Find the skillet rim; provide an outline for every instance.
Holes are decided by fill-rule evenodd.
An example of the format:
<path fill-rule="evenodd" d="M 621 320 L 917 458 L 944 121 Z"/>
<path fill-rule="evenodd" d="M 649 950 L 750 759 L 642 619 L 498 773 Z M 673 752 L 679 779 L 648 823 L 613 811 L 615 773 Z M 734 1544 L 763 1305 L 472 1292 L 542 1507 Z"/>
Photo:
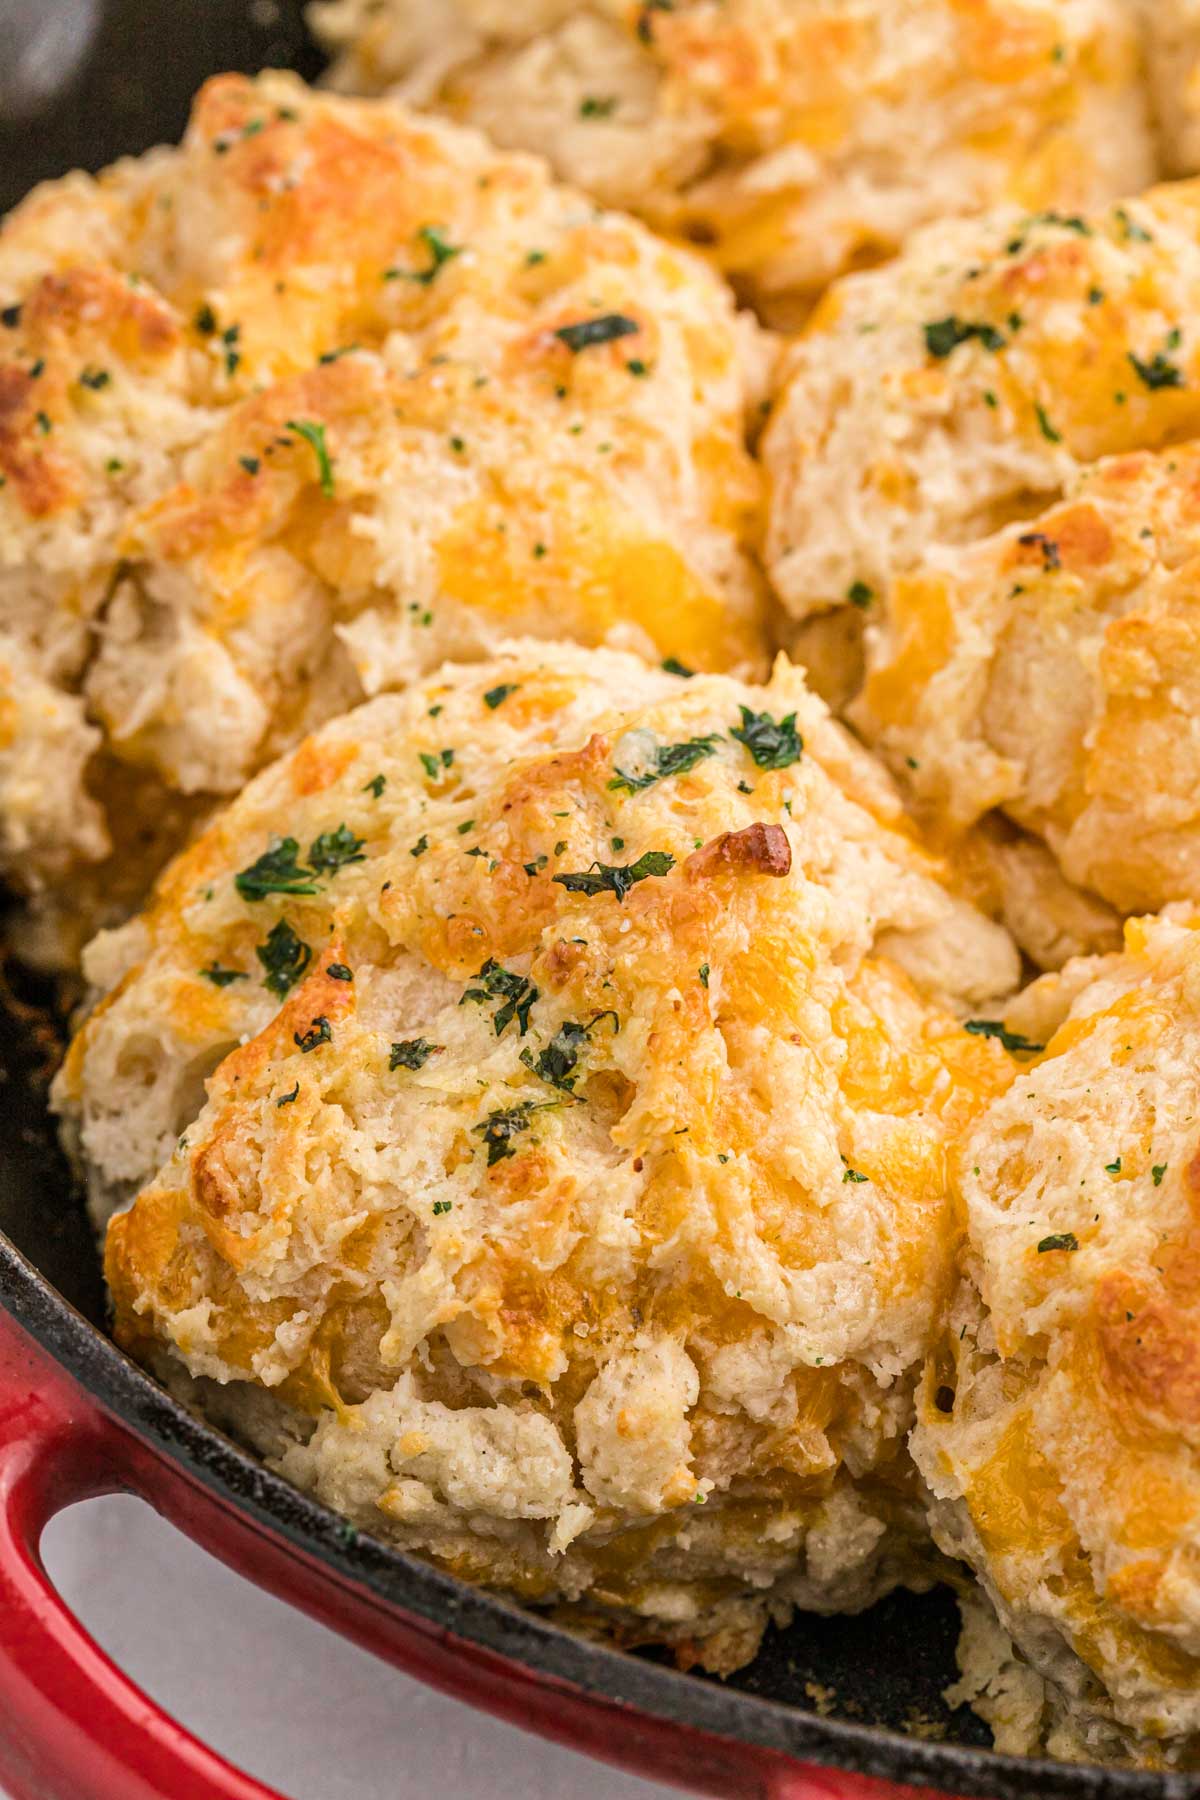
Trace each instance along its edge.
<path fill-rule="evenodd" d="M 917 1739 L 892 1729 L 828 1718 L 584 1639 L 361 1531 L 350 1540 L 341 1516 L 293 1486 L 178 1402 L 70 1303 L 6 1235 L 0 1231 L 0 1305 L 77 1384 L 156 1455 L 170 1462 L 239 1515 L 323 1564 L 375 1605 L 408 1613 L 524 1668 L 680 1727 L 894 1782 L 931 1785 L 948 1794 L 1008 1800 L 1197 1800 L 1200 1786 L 1193 1776 L 1008 1756 L 980 1747 Z"/>

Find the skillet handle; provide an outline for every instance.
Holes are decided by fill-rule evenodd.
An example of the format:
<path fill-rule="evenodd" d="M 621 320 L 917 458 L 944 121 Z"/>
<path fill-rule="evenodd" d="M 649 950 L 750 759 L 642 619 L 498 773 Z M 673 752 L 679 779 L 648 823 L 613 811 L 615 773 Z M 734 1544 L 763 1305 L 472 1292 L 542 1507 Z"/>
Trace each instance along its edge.
<path fill-rule="evenodd" d="M 78 1500 L 130 1488 L 128 1443 L 123 1432 L 70 1381 L 6 1314 L 0 1311 L 0 1784 L 13 1800 L 283 1800 L 280 1795 L 230 1765 L 177 1724 L 123 1674 L 74 1618 L 50 1583 L 38 1551 L 42 1531 L 53 1514 Z"/>

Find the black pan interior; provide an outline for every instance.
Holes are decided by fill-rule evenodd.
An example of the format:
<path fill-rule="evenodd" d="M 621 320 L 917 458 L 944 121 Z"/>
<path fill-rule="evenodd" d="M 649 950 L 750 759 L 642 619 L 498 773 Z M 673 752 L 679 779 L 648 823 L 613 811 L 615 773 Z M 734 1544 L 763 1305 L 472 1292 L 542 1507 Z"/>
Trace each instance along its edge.
<path fill-rule="evenodd" d="M 193 1421 L 103 1340 L 104 1298 L 91 1233 L 57 1146 L 46 1108 L 47 1031 L 36 1010 L 49 995 L 14 974 L 15 1000 L 0 1019 L 0 1233 L 0 1303 L 9 1306 L 105 1402 L 206 1482 L 381 1594 L 526 1662 L 715 1731 L 961 1794 L 1030 1800 L 1032 1795 L 1197 1800 L 1200 1784 L 1192 1780 L 1015 1762 L 981 1751 L 988 1733 L 968 1710 L 948 1710 L 941 1693 L 955 1675 L 956 1608 L 950 1593 L 897 1594 L 859 1618 L 804 1618 L 769 1636 L 757 1661 L 727 1684 L 678 1674 L 652 1659 L 599 1650 L 364 1539 L 349 1547 L 331 1515 L 270 1478 L 218 1435 Z M 195 87 L 221 69 L 287 66 L 312 79 L 322 66 L 294 0 L 62 0 L 0 0 L 0 206 L 7 210 L 35 182 L 179 138 Z M 28 50 L 39 20 L 57 13 L 62 31 L 49 50 L 34 44 L 33 75 L 20 75 L 18 50 Z M 34 78 L 57 66 L 57 80 Z M 916 1726 L 921 1737 L 893 1736 Z"/>

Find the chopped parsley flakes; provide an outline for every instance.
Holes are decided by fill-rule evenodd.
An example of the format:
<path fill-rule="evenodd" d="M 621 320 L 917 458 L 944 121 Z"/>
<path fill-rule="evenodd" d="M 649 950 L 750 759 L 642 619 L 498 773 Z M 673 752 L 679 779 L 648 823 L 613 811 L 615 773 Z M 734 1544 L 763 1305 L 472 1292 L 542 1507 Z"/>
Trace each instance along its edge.
<path fill-rule="evenodd" d="M 259 901 L 271 894 L 311 895 L 317 893 L 314 871 L 298 863 L 299 844 L 294 838 L 286 837 L 272 845 L 253 863 L 235 875 L 235 886 L 240 896 L 247 901 Z"/>
<path fill-rule="evenodd" d="M 453 258 L 461 254 L 462 246 L 454 245 L 447 240 L 441 227 L 433 225 L 425 225 L 418 229 L 417 236 L 428 250 L 431 260 L 427 268 L 420 271 L 404 271 L 405 278 L 426 286 L 431 285 L 444 265 Z"/>
<path fill-rule="evenodd" d="M 430 1058 L 444 1051 L 444 1047 L 430 1042 L 422 1037 L 391 1043 L 388 1067 L 391 1072 L 401 1068 L 415 1071 L 421 1069 Z"/>
<path fill-rule="evenodd" d="M 362 850 L 363 839 L 357 838 L 343 822 L 333 831 L 321 833 L 309 848 L 309 867 L 298 862 L 299 844 L 292 836 L 277 840 L 253 863 L 235 875 L 235 886 L 240 896 L 247 901 L 260 901 L 272 894 L 312 895 L 320 891 L 316 883 L 321 876 L 331 876 L 347 864 L 365 860 Z"/>
<path fill-rule="evenodd" d="M 1127 355 L 1127 359 L 1144 385 L 1151 391 L 1170 388 L 1181 388 L 1186 386 L 1182 370 L 1161 351 L 1155 353 L 1147 362 L 1131 351 Z"/>
<path fill-rule="evenodd" d="M 493 1000 L 502 1001 L 492 1019 L 497 1037 L 516 1018 L 520 1036 L 528 1031 L 530 1009 L 539 997 L 539 989 L 525 977 L 505 969 L 490 957 L 473 978 L 482 985 L 466 989 L 459 1004 L 473 1002 L 483 1004 Z"/>
<path fill-rule="evenodd" d="M 302 1053 L 310 1053 L 323 1044 L 332 1041 L 332 1032 L 329 1019 L 322 1014 L 312 1020 L 310 1028 L 306 1033 L 293 1033 L 293 1040 Z"/>
<path fill-rule="evenodd" d="M 332 874 L 348 864 L 364 861 L 365 857 L 362 851 L 364 840 L 355 836 L 343 822 L 333 831 L 320 834 L 310 847 L 309 860 L 315 872 Z"/>
<path fill-rule="evenodd" d="M 1078 1239 L 1073 1232 L 1068 1231 L 1045 1236 L 1036 1246 L 1038 1253 L 1057 1251 L 1075 1252 L 1079 1249 Z"/>
<path fill-rule="evenodd" d="M 553 1086 L 569 1092 L 573 1090 L 577 1076 L 576 1067 L 581 1049 L 588 1043 L 588 1028 L 576 1022 L 565 1021 L 545 1048 L 535 1057 L 527 1047 L 521 1054 L 521 1061 L 541 1079 Z"/>
<path fill-rule="evenodd" d="M 974 1019 L 965 1022 L 964 1029 L 970 1034 L 998 1040 L 1003 1048 L 1010 1053 L 1033 1055 L 1041 1053 L 1046 1046 L 1031 1041 L 1019 1033 L 1008 1031 L 1001 1020 Z"/>
<path fill-rule="evenodd" d="M 1003 348 L 1006 341 L 1000 332 L 988 323 L 961 320 L 954 314 L 941 319 L 927 323 L 922 327 L 928 353 L 938 359 L 948 358 L 958 346 L 973 339 L 979 341 L 984 348 L 994 352 Z"/>
<path fill-rule="evenodd" d="M 326 429 L 325 424 L 310 420 L 293 420 L 286 421 L 286 428 L 311 446 L 316 459 L 321 491 L 326 498 L 333 498 L 334 492 L 333 461 L 326 443 Z"/>
<path fill-rule="evenodd" d="M 491 710 L 496 710 L 512 693 L 516 692 L 520 684 L 512 683 L 502 683 L 484 693 L 483 697 L 485 705 Z"/>
<path fill-rule="evenodd" d="M 784 769 L 799 760 L 803 750 L 803 738 L 795 727 L 796 714 L 792 713 L 778 722 L 768 712 L 756 713 L 743 705 L 740 709 L 742 722 L 740 727 L 733 727 L 730 734 L 743 744 L 759 767 L 767 769 Z"/>
<path fill-rule="evenodd" d="M 255 954 L 265 970 L 264 984 L 271 993 L 282 999 L 304 974 L 313 956 L 310 946 L 301 940 L 286 920 L 280 920 L 272 928 L 264 944 L 256 946 Z"/>
<path fill-rule="evenodd" d="M 638 322 L 623 314 L 617 313 L 608 313 L 589 319 L 565 325 L 556 329 L 554 335 L 576 354 L 590 347 L 601 345 L 638 333 L 640 329 Z"/>
<path fill-rule="evenodd" d="M 248 979 L 245 972 L 220 967 L 214 960 L 209 966 L 200 970 L 199 974 L 218 988 L 224 988 L 235 982 Z"/>
<path fill-rule="evenodd" d="M 1043 406 L 1039 403 L 1035 403 L 1034 409 L 1040 431 L 1044 438 L 1050 443 L 1059 443 L 1063 440 L 1061 434 L 1050 420 Z"/>
<path fill-rule="evenodd" d="M 665 877 L 675 865 L 675 858 L 668 852 L 648 851 L 630 865 L 607 865 L 596 861 L 585 871 L 556 875 L 551 879 L 569 891 L 594 896 L 610 891 L 621 904 L 633 885 L 648 877 Z"/>
<path fill-rule="evenodd" d="M 539 1103 L 524 1101 L 510 1108 L 495 1110 L 471 1129 L 481 1136 L 487 1148 L 487 1166 L 491 1168 L 501 1161 L 514 1156 L 513 1138 L 530 1128 L 532 1114 L 555 1102 Z"/>
<path fill-rule="evenodd" d="M 438 780 L 444 771 L 452 766 L 454 758 L 454 749 L 444 749 L 437 753 L 419 753 L 419 758 L 425 770 L 427 777 L 431 780 Z"/>
<path fill-rule="evenodd" d="M 615 765 L 615 777 L 607 784 L 610 790 L 622 791 L 632 794 L 645 789 L 663 779 L 689 771 L 702 761 L 713 755 L 721 734 L 711 733 L 705 736 L 674 744 L 655 747 L 652 760 L 640 773 L 630 773 Z"/>
<path fill-rule="evenodd" d="M 1151 1170 L 1153 1185 L 1156 1187 L 1160 1186 L 1168 1165 L 1163 1163 L 1162 1165 L 1154 1165 Z"/>

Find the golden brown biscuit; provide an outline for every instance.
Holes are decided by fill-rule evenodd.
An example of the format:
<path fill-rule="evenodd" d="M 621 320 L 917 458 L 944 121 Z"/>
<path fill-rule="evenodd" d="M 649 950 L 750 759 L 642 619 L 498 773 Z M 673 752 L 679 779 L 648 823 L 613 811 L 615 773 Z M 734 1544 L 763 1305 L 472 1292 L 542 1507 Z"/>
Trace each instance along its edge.
<path fill-rule="evenodd" d="M 1191 908 L 1129 922 L 1123 953 L 1078 963 L 1040 981 L 1005 1016 L 1010 1036 L 1028 1067 L 972 1124 L 955 1159 L 969 1226 L 968 1277 L 927 1374 L 913 1448 L 932 1492 L 932 1524 L 941 1547 L 971 1563 L 1025 1660 L 1044 1681 L 1041 1703 L 1025 1712 L 1033 1737 L 1070 1756 L 1131 1756 L 1154 1765 L 1195 1762 L 1200 1724 L 1200 1603 L 1195 1544 L 1200 1508 L 1200 1375 L 1197 1303 L 1200 1238 L 1200 931 Z"/>
<path fill-rule="evenodd" d="M 962 831 L 996 806 L 1047 841 L 1070 880 L 1096 892 L 1126 913 L 1200 895 L 1200 447 L 1190 443 L 1167 451 L 1109 459 L 1071 479 L 1069 498 L 1039 516 L 967 547 L 939 549 L 889 586 L 877 628 L 868 628 L 867 680 L 850 716 L 905 780 L 922 809 L 952 831 Z"/>
<path fill-rule="evenodd" d="M 755 526 L 759 478 L 744 448 L 744 417 L 758 382 L 761 348 L 704 266 L 550 180 L 532 160 L 497 154 L 475 135 L 390 104 L 316 96 L 289 76 L 221 77 L 202 90 L 182 146 L 37 190 L 0 232 L 0 641 L 0 861 L 29 888 L 57 884 L 104 853 L 114 829 L 99 746 L 166 796 L 226 793 L 321 719 L 450 655 L 478 655 L 514 631 L 601 641 L 614 631 L 653 656 L 749 671 L 764 666 L 759 584 L 744 551 Z"/>
<path fill-rule="evenodd" d="M 957 1229 L 944 1172 L 947 1148 L 1016 1064 L 947 1008 L 993 1011 L 1018 972 L 1006 935 L 944 889 L 884 777 L 783 660 L 761 689 L 716 676 L 681 679 L 614 652 L 524 642 L 489 664 L 449 668 L 335 721 L 258 777 L 166 873 L 146 914 L 91 946 L 87 970 L 102 997 L 74 1043 L 55 1092 L 100 1215 L 132 1198 L 108 1228 L 107 1270 L 123 1344 L 224 1390 L 220 1409 L 263 1442 L 290 1432 L 283 1468 L 355 1519 L 465 1575 L 589 1616 L 727 1667 L 751 1654 L 768 1610 L 857 1605 L 925 1564 L 904 1447 L 913 1377 L 948 1302 Z"/>
<path fill-rule="evenodd" d="M 564 176 L 608 202 L 640 213 L 659 229 L 695 240 L 778 323 L 797 317 L 828 280 L 847 268 L 885 259 L 919 223 L 1011 201 L 1030 208 L 1088 206 L 1140 187 L 1153 176 L 1135 28 L 1122 0 L 784 0 L 674 0 L 672 5 L 614 0 L 329 0 L 310 9 L 316 30 L 337 53 L 334 83 L 355 93 L 387 87 L 484 128 L 497 143 L 539 151 Z"/>
<path fill-rule="evenodd" d="M 1152 112 L 1158 131 L 1160 157 L 1165 171 L 1174 175 L 1193 175 L 1200 171 L 1200 4 L 1195 0 L 1132 0 L 1145 34 Z"/>
<path fill-rule="evenodd" d="M 1090 214 L 1000 215 L 930 226 L 894 264 L 835 283 L 788 354 L 762 452 L 772 490 L 766 562 L 781 600 L 797 618 L 851 605 L 873 619 L 887 584 L 916 567 L 934 546 L 970 544 L 1017 520 L 1031 520 L 1070 489 L 1080 472 L 1106 456 L 1162 447 L 1200 433 L 1200 182 L 1182 182 Z"/>

